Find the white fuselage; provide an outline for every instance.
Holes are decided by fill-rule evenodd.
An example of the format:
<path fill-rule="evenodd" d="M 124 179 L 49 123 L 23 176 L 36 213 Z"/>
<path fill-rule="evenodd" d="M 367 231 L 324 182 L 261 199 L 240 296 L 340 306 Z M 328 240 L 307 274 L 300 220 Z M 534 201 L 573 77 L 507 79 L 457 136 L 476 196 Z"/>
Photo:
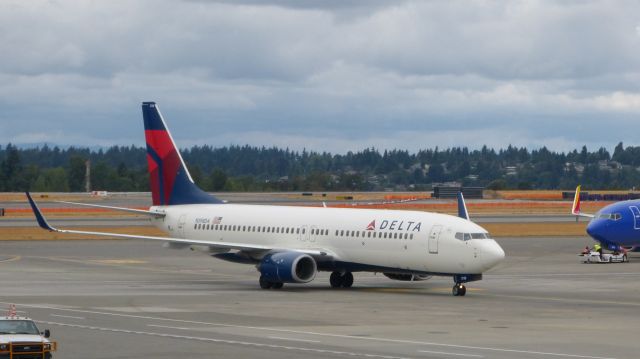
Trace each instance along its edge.
<path fill-rule="evenodd" d="M 292 250 L 301 249 L 317 249 L 329 251 L 340 262 L 406 271 L 439 274 L 479 274 L 491 268 L 504 258 L 504 251 L 480 226 L 461 218 L 442 214 L 412 211 L 254 205 L 228 204 L 196 204 L 152 207 L 152 210 L 166 213 L 166 217 L 153 219 L 153 223 L 172 237 L 227 242 L 248 243 Z"/>

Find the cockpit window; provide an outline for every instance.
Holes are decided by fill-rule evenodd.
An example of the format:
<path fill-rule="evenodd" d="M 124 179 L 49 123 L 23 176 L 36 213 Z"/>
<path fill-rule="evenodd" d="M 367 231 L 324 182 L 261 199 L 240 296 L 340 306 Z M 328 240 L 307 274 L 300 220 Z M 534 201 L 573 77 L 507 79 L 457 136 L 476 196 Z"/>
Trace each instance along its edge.
<path fill-rule="evenodd" d="M 464 233 L 458 232 L 456 233 L 455 234 L 455 238 L 461 240 L 467 241 L 473 239 L 486 239 L 490 238 L 490 237 L 488 233 Z"/>
<path fill-rule="evenodd" d="M 616 221 L 621 219 L 622 217 L 620 213 L 602 213 L 596 217 L 599 219 L 605 219 L 612 220 Z"/>

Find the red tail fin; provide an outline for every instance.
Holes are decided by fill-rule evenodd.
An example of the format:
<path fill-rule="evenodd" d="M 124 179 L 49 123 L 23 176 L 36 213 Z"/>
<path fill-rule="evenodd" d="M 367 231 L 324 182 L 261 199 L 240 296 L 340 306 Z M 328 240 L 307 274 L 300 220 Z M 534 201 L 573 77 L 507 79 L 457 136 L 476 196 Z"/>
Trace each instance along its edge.
<path fill-rule="evenodd" d="M 223 202 L 201 190 L 193 181 L 157 107 L 156 102 L 143 102 L 142 106 L 147 152 L 148 167 L 150 178 L 150 185 L 152 193 L 153 205 L 167 205 L 213 203 L 221 203 Z"/>

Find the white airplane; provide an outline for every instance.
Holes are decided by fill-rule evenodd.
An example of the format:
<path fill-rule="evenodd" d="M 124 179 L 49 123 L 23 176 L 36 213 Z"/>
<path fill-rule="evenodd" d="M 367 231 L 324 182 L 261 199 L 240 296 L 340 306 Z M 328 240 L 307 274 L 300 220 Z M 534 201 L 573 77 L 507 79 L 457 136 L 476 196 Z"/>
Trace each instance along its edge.
<path fill-rule="evenodd" d="M 170 248 L 203 247 L 213 257 L 233 262 L 255 264 L 259 272 L 261 289 L 281 289 L 284 283 L 307 283 L 314 279 L 318 271 L 331 271 L 330 281 L 331 287 L 351 287 L 353 283 L 353 272 L 380 272 L 391 279 L 406 281 L 427 279 L 431 276 L 452 276 L 455 283 L 451 292 L 456 296 L 464 296 L 467 290 L 463 283 L 482 279 L 482 273 L 502 261 L 505 255 L 503 249 L 493 240 L 485 229 L 470 221 L 463 197 L 459 194 L 459 216 L 415 211 L 235 204 L 226 203 L 204 192 L 194 183 L 155 103 L 146 101 L 142 104 L 153 205 L 147 210 L 142 210 L 87 204 L 77 204 L 147 214 L 155 226 L 167 233 L 169 237 L 160 237 L 60 229 L 50 226 L 28 192 L 28 198 L 40 227 L 57 232 L 164 241 Z"/>

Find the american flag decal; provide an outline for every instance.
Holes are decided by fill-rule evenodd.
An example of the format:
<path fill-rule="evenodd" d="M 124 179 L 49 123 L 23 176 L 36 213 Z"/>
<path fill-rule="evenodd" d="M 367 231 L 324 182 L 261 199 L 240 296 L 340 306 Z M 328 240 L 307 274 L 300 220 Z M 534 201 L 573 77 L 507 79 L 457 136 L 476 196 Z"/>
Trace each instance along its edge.
<path fill-rule="evenodd" d="M 215 224 L 220 224 L 222 220 L 223 217 L 214 217 L 212 223 Z"/>

